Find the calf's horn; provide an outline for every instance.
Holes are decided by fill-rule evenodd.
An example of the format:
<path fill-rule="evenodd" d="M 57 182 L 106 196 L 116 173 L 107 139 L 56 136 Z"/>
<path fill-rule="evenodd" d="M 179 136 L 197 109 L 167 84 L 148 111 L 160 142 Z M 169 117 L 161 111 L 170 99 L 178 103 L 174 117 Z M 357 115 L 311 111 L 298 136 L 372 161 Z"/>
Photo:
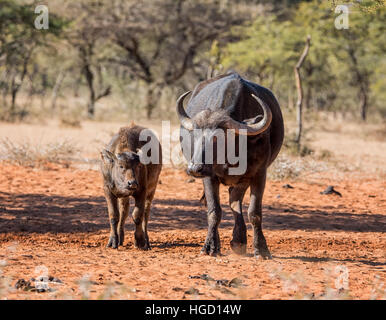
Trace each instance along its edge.
<path fill-rule="evenodd" d="M 187 91 L 178 98 L 177 103 L 176 110 L 179 117 L 179 120 L 181 124 L 185 129 L 189 130 L 193 130 L 193 122 L 186 113 L 186 112 L 183 105 L 184 98 L 189 94 L 191 93 L 191 91 Z"/>
<path fill-rule="evenodd" d="M 253 135 L 257 135 L 267 130 L 271 124 L 272 118 L 272 113 L 269 107 L 263 100 L 256 96 L 257 95 L 252 94 L 252 96 L 261 106 L 263 110 L 264 114 L 263 118 L 259 122 L 255 124 L 249 125 L 245 123 L 239 122 L 231 118 L 225 125 L 226 129 L 234 129 L 236 134 L 253 136 Z M 239 131 L 243 129 L 247 132 Z"/>

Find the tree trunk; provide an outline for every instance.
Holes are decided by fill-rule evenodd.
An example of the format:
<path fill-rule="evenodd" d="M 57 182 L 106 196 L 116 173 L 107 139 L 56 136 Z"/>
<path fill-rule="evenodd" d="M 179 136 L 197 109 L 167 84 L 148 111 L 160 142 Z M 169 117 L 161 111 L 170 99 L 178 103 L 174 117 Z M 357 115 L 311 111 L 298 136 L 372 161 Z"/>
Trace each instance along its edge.
<path fill-rule="evenodd" d="M 146 113 L 147 119 L 151 119 L 152 113 L 154 109 L 156 106 L 155 92 L 155 88 L 151 85 L 149 85 L 147 89 L 146 96 L 146 104 L 145 109 L 146 107 Z"/>
<path fill-rule="evenodd" d="M 87 109 L 87 114 L 89 119 L 93 119 L 95 114 L 95 103 L 100 99 L 104 97 L 109 95 L 111 92 L 111 86 L 107 86 L 103 91 L 99 91 L 102 89 L 100 87 L 97 91 L 94 85 L 94 80 L 95 78 L 93 73 L 91 69 L 91 65 L 87 63 L 85 63 L 83 69 L 86 79 L 89 90 L 89 95 L 90 93 Z M 102 83 L 102 80 L 99 82 Z"/>
<path fill-rule="evenodd" d="M 360 94 L 361 100 L 361 119 L 364 121 L 366 121 L 367 117 L 368 100 L 367 93 L 365 89 L 362 89 Z"/>
<path fill-rule="evenodd" d="M 11 106 L 10 113 L 12 118 L 15 114 L 16 100 L 16 98 L 18 90 L 18 88 L 13 86 L 15 85 L 13 83 L 11 93 Z"/>
<path fill-rule="evenodd" d="M 86 78 L 87 85 L 89 89 L 89 101 L 87 107 L 87 114 L 88 118 L 92 119 L 94 117 L 95 111 L 95 92 L 94 85 L 93 80 L 94 82 L 94 76 L 91 70 L 90 65 L 86 64 L 85 64 L 83 68 L 84 74 Z"/>
<path fill-rule="evenodd" d="M 95 99 L 92 98 L 92 94 L 91 92 L 89 103 L 88 101 L 87 110 L 87 116 L 89 119 L 93 119 L 95 114 Z"/>
<path fill-rule="evenodd" d="M 56 109 L 56 105 L 57 97 L 59 92 L 66 73 L 61 70 L 56 80 L 52 93 L 52 97 L 51 108 L 53 111 Z"/>
<path fill-rule="evenodd" d="M 16 83 L 16 72 L 12 80 L 11 87 L 11 110 L 10 114 L 12 121 L 16 115 L 15 109 L 16 107 L 16 97 L 23 83 L 28 70 L 27 69 L 31 54 L 32 54 L 33 49 L 30 49 L 29 53 L 24 57 L 23 64 L 23 68 L 20 76 L 20 80 L 19 83 Z"/>
<path fill-rule="evenodd" d="M 358 97 L 360 101 L 360 107 L 361 119 L 365 122 L 367 118 L 368 100 L 369 81 L 368 76 L 365 71 L 361 71 L 359 68 L 359 64 L 356 56 L 353 47 L 349 47 L 348 52 L 349 55 L 353 64 L 353 68 L 352 68 L 354 72 L 356 83 L 359 87 Z"/>
<path fill-rule="evenodd" d="M 297 89 L 298 97 L 296 105 L 297 113 L 297 130 L 296 134 L 295 141 L 297 145 L 298 151 L 300 151 L 301 138 L 302 134 L 302 108 L 303 96 L 303 92 L 300 73 L 300 69 L 308 53 L 310 45 L 311 36 L 309 35 L 308 34 L 305 47 L 303 52 L 299 59 L 299 60 L 294 69 L 295 75 L 295 80 Z"/>

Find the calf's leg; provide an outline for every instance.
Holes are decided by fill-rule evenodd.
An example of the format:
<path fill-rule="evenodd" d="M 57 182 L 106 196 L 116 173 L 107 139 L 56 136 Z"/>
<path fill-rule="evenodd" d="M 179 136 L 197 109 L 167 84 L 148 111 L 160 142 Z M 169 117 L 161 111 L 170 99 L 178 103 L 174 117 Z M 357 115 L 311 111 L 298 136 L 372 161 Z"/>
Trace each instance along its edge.
<path fill-rule="evenodd" d="M 150 245 L 148 233 L 148 223 L 150 215 L 151 206 L 153 198 L 155 193 L 155 189 L 151 191 L 150 191 L 146 198 L 145 203 L 145 211 L 144 218 L 142 222 L 142 229 L 145 236 L 146 245 L 149 250 L 151 248 Z"/>
<path fill-rule="evenodd" d="M 109 219 L 110 223 L 110 235 L 109 240 L 107 246 L 115 249 L 118 248 L 118 233 L 117 229 L 119 216 L 118 203 L 117 198 L 107 189 L 105 189 L 105 196 L 108 208 Z"/>
<path fill-rule="evenodd" d="M 120 198 L 118 199 L 119 211 L 119 218 L 118 229 L 119 241 L 119 245 L 123 245 L 124 239 L 124 228 L 125 222 L 129 212 L 129 197 L 125 197 L 127 198 Z"/>
<path fill-rule="evenodd" d="M 208 231 L 207 236 L 203 247 L 201 253 L 209 254 L 210 255 L 215 256 L 220 253 L 220 239 L 218 231 L 218 227 L 220 223 L 222 214 L 219 198 L 219 180 L 211 177 L 205 177 L 203 180 L 205 195 L 207 205 Z"/>
<path fill-rule="evenodd" d="M 248 184 L 241 184 L 234 187 L 229 187 L 229 201 L 230 207 L 234 216 L 234 222 L 235 222 L 233 231 L 233 235 L 232 239 L 230 243 L 232 249 L 235 253 L 242 254 L 246 254 L 247 240 L 247 236 L 246 227 L 243 216 L 242 211 L 242 203 L 245 192 L 248 187 Z"/>
<path fill-rule="evenodd" d="M 254 231 L 254 254 L 256 258 L 261 257 L 264 259 L 270 259 L 272 258 L 268 248 L 266 242 L 262 229 L 262 200 L 265 187 L 266 177 L 266 168 L 258 173 L 251 183 L 251 196 L 249 208 L 248 213 L 249 220 L 253 227 Z"/>
<path fill-rule="evenodd" d="M 132 213 L 132 217 L 135 224 L 134 241 L 134 246 L 137 248 L 144 250 L 148 250 L 149 248 L 147 244 L 145 234 L 142 227 L 145 215 L 145 194 L 146 193 L 142 192 L 138 196 L 134 197 L 135 201 L 135 205 L 134 209 Z"/>

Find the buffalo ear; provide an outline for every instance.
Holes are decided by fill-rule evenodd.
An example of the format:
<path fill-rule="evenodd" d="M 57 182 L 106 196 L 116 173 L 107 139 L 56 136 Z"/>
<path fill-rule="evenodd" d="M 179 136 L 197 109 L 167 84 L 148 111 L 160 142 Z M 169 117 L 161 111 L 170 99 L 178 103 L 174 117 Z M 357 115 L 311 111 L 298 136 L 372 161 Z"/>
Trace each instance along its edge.
<path fill-rule="evenodd" d="M 248 125 L 252 125 L 255 124 L 260 121 L 263 117 L 263 115 L 257 115 L 256 117 L 248 118 L 249 119 L 244 119 L 243 122 Z"/>
<path fill-rule="evenodd" d="M 111 164 L 115 162 L 114 161 L 118 160 L 117 159 L 116 155 L 108 150 L 107 149 L 103 149 L 101 153 L 101 157 L 103 162 L 107 164 L 107 163 Z"/>

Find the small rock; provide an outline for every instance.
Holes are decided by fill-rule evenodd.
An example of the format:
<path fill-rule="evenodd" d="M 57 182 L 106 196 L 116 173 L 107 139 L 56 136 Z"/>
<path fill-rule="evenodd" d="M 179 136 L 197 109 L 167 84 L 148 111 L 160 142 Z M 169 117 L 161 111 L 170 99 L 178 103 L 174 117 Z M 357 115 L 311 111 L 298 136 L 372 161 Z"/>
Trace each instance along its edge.
<path fill-rule="evenodd" d="M 210 276 L 206 274 L 201 274 L 203 275 L 196 275 L 198 276 L 192 275 L 194 276 L 190 275 L 189 277 L 190 279 L 194 279 L 209 280 L 214 280 L 214 279 L 210 277 Z"/>
<path fill-rule="evenodd" d="M 191 295 L 196 295 L 200 294 L 199 290 L 195 288 L 192 287 L 183 293 Z"/>
<path fill-rule="evenodd" d="M 196 182 L 195 181 L 195 179 L 194 178 L 190 178 L 185 182 L 190 183 Z"/>
<path fill-rule="evenodd" d="M 335 190 L 333 186 L 329 186 L 322 192 L 319 193 L 322 194 L 327 194 L 325 195 L 331 194 L 335 194 L 341 197 L 342 197 L 341 193 Z"/>
<path fill-rule="evenodd" d="M 179 287 L 173 287 L 172 290 L 175 291 L 183 291 L 183 289 Z"/>
<path fill-rule="evenodd" d="M 229 281 L 224 279 L 219 279 L 221 280 L 216 280 L 216 285 L 223 286 L 229 286 Z"/>
<path fill-rule="evenodd" d="M 51 281 L 54 282 L 58 283 L 62 283 L 63 282 L 59 279 L 54 277 Z"/>
<path fill-rule="evenodd" d="M 23 280 L 25 279 L 18 279 L 15 285 L 16 290 L 17 289 L 23 289 L 28 286 L 30 286 L 30 282 L 28 281 Z"/>
<path fill-rule="evenodd" d="M 294 187 L 289 184 L 284 184 L 282 187 L 286 189 L 294 189 Z"/>

